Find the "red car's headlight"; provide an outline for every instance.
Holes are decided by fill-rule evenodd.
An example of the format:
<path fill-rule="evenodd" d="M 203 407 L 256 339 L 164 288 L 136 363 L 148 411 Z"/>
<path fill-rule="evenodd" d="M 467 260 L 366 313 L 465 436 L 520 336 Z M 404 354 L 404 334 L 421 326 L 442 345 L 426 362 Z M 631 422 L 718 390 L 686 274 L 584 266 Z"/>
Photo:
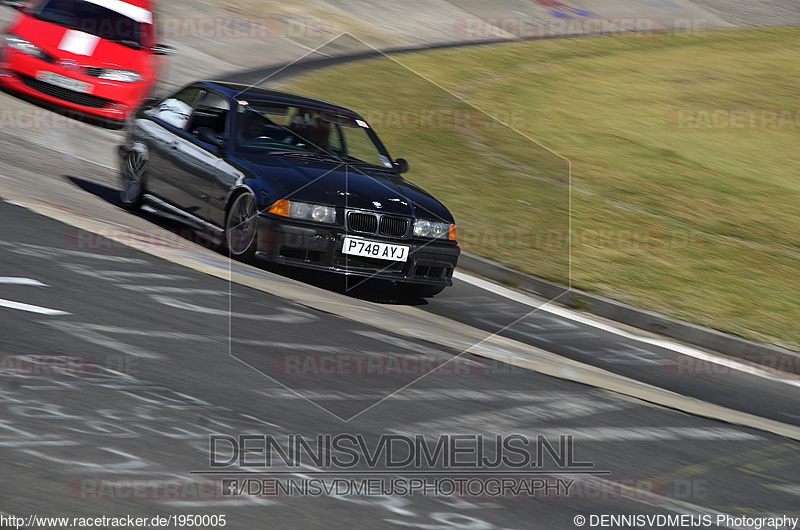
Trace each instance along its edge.
<path fill-rule="evenodd" d="M 135 83 L 140 81 L 143 79 L 142 75 L 135 71 L 130 70 L 108 69 L 103 69 L 99 76 L 99 79 L 130 83 Z"/>
<path fill-rule="evenodd" d="M 38 47 L 24 38 L 11 34 L 6 34 L 3 38 L 3 44 L 4 46 L 27 55 L 42 59 L 46 59 L 46 54 Z"/>

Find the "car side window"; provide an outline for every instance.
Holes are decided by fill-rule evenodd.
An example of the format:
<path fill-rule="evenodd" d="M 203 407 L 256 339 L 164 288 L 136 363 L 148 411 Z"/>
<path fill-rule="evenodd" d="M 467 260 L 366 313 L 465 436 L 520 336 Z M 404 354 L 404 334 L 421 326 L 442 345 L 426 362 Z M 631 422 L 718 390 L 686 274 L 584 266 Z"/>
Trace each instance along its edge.
<path fill-rule="evenodd" d="M 192 114 L 186 129 L 195 135 L 200 127 L 206 127 L 212 129 L 216 135 L 224 135 L 227 131 L 227 119 L 230 108 L 230 104 L 227 98 L 213 92 L 205 92 L 201 97 Z"/>
<path fill-rule="evenodd" d="M 184 89 L 171 97 L 166 99 L 153 109 L 146 111 L 146 113 L 153 117 L 164 121 L 169 124 L 182 129 L 185 127 L 191 115 L 192 106 L 200 92 L 202 87 L 192 86 Z"/>

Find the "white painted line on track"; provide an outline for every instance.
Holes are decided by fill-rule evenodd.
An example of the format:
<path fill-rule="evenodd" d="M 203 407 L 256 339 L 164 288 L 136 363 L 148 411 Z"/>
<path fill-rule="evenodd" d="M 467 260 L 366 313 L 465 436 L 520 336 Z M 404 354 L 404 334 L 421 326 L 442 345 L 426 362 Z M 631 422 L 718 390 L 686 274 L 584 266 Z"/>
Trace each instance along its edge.
<path fill-rule="evenodd" d="M 19 310 L 48 315 L 69 315 L 70 313 L 62 311 L 24 303 L 11 301 L 11 300 L 0 299 L 0 307 L 4 307 Z M 0 284 L 20 285 L 29 286 L 46 287 L 46 284 L 33 279 L 20 277 L 0 277 Z"/>
<path fill-rule="evenodd" d="M 233 312 L 229 309 L 217 309 L 190 303 L 162 295 L 150 294 L 149 296 L 158 302 L 170 307 L 200 314 L 211 315 L 220 317 L 246 320 L 267 321 L 289 324 L 294 324 L 310 322 L 318 320 L 316 316 L 311 313 L 289 307 L 277 308 L 273 314 L 254 314 Z"/>
<path fill-rule="evenodd" d="M 226 336 L 214 337 L 200 335 L 196 333 L 164 332 L 150 329 L 146 330 L 140 330 L 113 326 L 109 326 L 90 324 L 86 324 L 85 329 L 101 333 L 118 334 L 140 336 L 144 336 L 152 338 L 169 339 L 185 341 L 214 342 L 226 342 L 230 339 Z"/>
<path fill-rule="evenodd" d="M 46 287 L 46 285 L 36 280 L 27 278 L 17 277 L 0 277 L 0 284 L 24 285 L 31 286 L 42 286 Z"/>
<path fill-rule="evenodd" d="M 146 359 L 163 359 L 162 355 L 133 345 L 127 344 L 112 338 L 108 337 L 84 324 L 59 321 L 46 322 L 42 321 L 42 324 L 49 326 L 96 345 L 108 348 L 116 352 L 130 355 Z"/>
<path fill-rule="evenodd" d="M 179 287 L 157 286 L 135 285 L 126 285 L 122 284 L 118 287 L 138 292 L 153 293 L 153 292 L 163 294 L 167 293 L 174 294 L 203 295 L 226 296 L 240 296 L 234 293 L 232 294 L 224 291 L 208 289 L 189 288 Z"/>
<path fill-rule="evenodd" d="M 86 251 L 61 249 L 18 242 L 4 241 L 0 241 L 0 246 L 6 247 L 10 247 L 10 251 L 19 254 L 36 257 L 44 256 L 49 257 L 72 256 L 85 258 L 89 258 L 107 261 L 146 265 L 148 261 L 138 258 L 132 258 L 110 255 L 98 254 Z"/>
<path fill-rule="evenodd" d="M 62 267 L 76 273 L 110 281 L 125 281 L 129 279 L 138 280 L 138 279 L 152 281 L 167 281 L 171 282 L 184 281 L 191 281 L 190 277 L 182 275 L 153 273 L 139 272 L 129 272 L 110 269 L 96 269 L 80 265 L 68 263 L 61 263 Z"/>
<path fill-rule="evenodd" d="M 14 309 L 48 315 L 69 315 L 69 313 L 63 311 L 51 309 L 33 305 L 21 303 L 3 299 L 0 299 L 0 307 L 4 307 Z"/>
<path fill-rule="evenodd" d="M 800 380 L 787 377 L 781 377 L 759 366 L 731 359 L 714 356 L 688 346 L 667 340 L 638 336 L 613 326 L 584 316 L 568 309 L 553 305 L 549 302 L 542 302 L 524 294 L 479 278 L 457 271 L 453 274 L 456 279 L 509 299 L 551 314 L 602 330 L 632 340 L 666 349 L 707 362 L 774 381 L 800 387 Z"/>

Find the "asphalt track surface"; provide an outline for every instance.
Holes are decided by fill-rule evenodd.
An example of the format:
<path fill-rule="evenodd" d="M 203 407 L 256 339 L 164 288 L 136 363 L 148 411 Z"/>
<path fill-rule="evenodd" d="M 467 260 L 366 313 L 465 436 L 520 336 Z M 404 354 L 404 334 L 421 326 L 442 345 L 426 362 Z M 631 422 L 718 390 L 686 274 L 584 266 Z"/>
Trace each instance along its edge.
<path fill-rule="evenodd" d="M 113 516 L 226 515 L 228 528 L 542 528 L 575 528 L 575 517 L 599 515 L 682 515 L 716 523 L 718 515 L 761 516 L 800 515 L 800 452 L 797 440 L 713 419 L 714 413 L 695 415 L 602 389 L 603 384 L 577 384 L 571 359 L 709 403 L 798 426 L 796 381 L 750 374 L 651 343 L 659 338 L 617 328 L 610 331 L 538 308 L 544 301 L 481 288 L 478 280 L 459 277 L 455 286 L 429 301 L 385 301 L 368 285 L 358 293 L 368 301 L 342 295 L 331 279 L 239 264 L 187 241 L 179 265 L 77 227 L 100 219 L 124 231 L 143 226 L 152 233 L 182 232 L 181 225 L 146 214 L 125 214 L 117 205 L 113 150 L 119 133 L 90 127 L 76 129 L 47 125 L 0 132 L 3 155 L 0 192 L 38 210 L 48 207 L 68 225 L 9 202 L 0 202 L 0 356 L 0 447 L 0 514 L 82 517 Z M 210 473 L 210 435 L 305 436 L 309 441 L 322 434 L 362 435 L 373 450 L 382 436 L 422 436 L 434 443 L 440 435 L 542 436 L 557 445 L 560 436 L 573 436 L 575 459 L 594 467 L 565 466 L 548 459 L 521 478 L 575 481 L 534 497 L 520 493 L 364 495 L 347 488 L 338 494 L 225 496 L 224 481 L 235 478 L 323 479 L 327 483 L 352 478 L 420 479 L 415 469 L 377 470 L 360 461 L 355 470 L 305 462 L 301 468 L 228 466 L 219 474 Z M 564 361 L 558 378 L 464 352 L 474 345 L 443 344 L 436 316 L 558 354 Z M 374 319 L 394 309 L 432 323 L 412 337 Z M 507 471 L 438 466 L 434 479 L 473 477 L 481 483 L 508 476 Z M 271 284 L 280 297 L 227 280 L 244 276 Z M 40 110 L 1 93 L 4 109 Z M 325 308 L 291 296 L 296 291 L 327 301 Z M 440 368 L 420 377 L 421 360 Z M 364 313 L 363 323 L 353 317 L 355 305 Z M 747 527 L 724 519 L 719 527 Z M 222 274 L 197 272 L 204 265 Z"/>
<path fill-rule="evenodd" d="M 439 360 L 461 352 L 399 336 L 226 282 L 104 240 L 92 240 L 92 251 L 81 245 L 77 230 L 7 203 L 1 203 L 0 218 L 4 227 L 2 269 L 8 276 L 34 279 L 42 285 L 3 284 L 3 298 L 62 312 L 56 315 L 3 309 L 3 358 L 20 354 L 44 356 L 38 376 L 5 377 L 0 392 L 4 478 L 0 491 L 6 513 L 64 516 L 113 515 L 225 514 L 232 528 L 573 528 L 573 517 L 601 514 L 710 516 L 731 513 L 793 513 L 796 509 L 797 443 L 767 433 L 668 410 L 595 389 L 471 356 L 457 358 L 459 368 L 418 378 L 413 372 L 326 375 L 313 368 L 293 375 L 289 359 L 298 355 L 332 356 L 357 355 L 413 359 L 422 354 Z M 282 440 L 288 435 L 361 434 L 377 446 L 379 435 L 421 435 L 434 442 L 440 434 L 517 434 L 534 439 L 538 434 L 556 442 L 561 435 L 574 435 L 575 461 L 593 463 L 590 474 L 583 468 L 562 469 L 554 461 L 528 478 L 575 480 L 568 494 L 544 498 L 473 496 L 365 496 L 361 495 L 240 497 L 222 496 L 223 479 L 252 477 L 235 473 L 265 471 L 245 465 L 225 468 L 223 475 L 209 475 L 209 435 L 270 435 Z M 276 466 L 258 478 L 354 479 L 341 468 L 307 465 L 301 469 Z M 469 477 L 485 481 L 504 476 L 499 470 L 469 470 Z M 66 358 L 71 370 L 48 370 L 47 356 Z M 464 477 L 451 468 L 438 470 L 437 478 Z M 419 478 L 410 469 L 407 475 L 392 470 L 391 477 Z M 358 477 L 379 478 L 366 465 Z"/>

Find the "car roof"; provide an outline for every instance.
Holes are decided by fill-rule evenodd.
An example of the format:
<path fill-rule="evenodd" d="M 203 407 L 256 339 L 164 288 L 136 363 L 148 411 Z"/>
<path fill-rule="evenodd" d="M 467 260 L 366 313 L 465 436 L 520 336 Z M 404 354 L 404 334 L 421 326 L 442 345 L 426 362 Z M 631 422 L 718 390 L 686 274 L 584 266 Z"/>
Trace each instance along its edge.
<path fill-rule="evenodd" d="M 125 4 L 153 13 L 155 6 L 153 0 L 106 0 L 102 1 L 96 0 L 86 0 L 91 2 L 124 14 L 127 10 Z"/>
<path fill-rule="evenodd" d="M 246 99 L 249 97 L 256 99 L 267 99 L 297 106 L 322 107 L 351 115 L 356 117 L 360 117 L 356 112 L 341 106 L 322 100 L 284 91 L 251 86 L 246 84 L 217 81 L 200 81 L 198 84 L 214 88 L 224 93 L 229 97 L 239 99 Z"/>
<path fill-rule="evenodd" d="M 154 2 L 151 0 L 120 0 L 121 2 L 152 11 L 154 10 Z"/>
<path fill-rule="evenodd" d="M 140 23 L 154 24 L 153 17 L 155 6 L 153 0 L 84 0 L 87 2 L 92 3 L 124 15 Z"/>

